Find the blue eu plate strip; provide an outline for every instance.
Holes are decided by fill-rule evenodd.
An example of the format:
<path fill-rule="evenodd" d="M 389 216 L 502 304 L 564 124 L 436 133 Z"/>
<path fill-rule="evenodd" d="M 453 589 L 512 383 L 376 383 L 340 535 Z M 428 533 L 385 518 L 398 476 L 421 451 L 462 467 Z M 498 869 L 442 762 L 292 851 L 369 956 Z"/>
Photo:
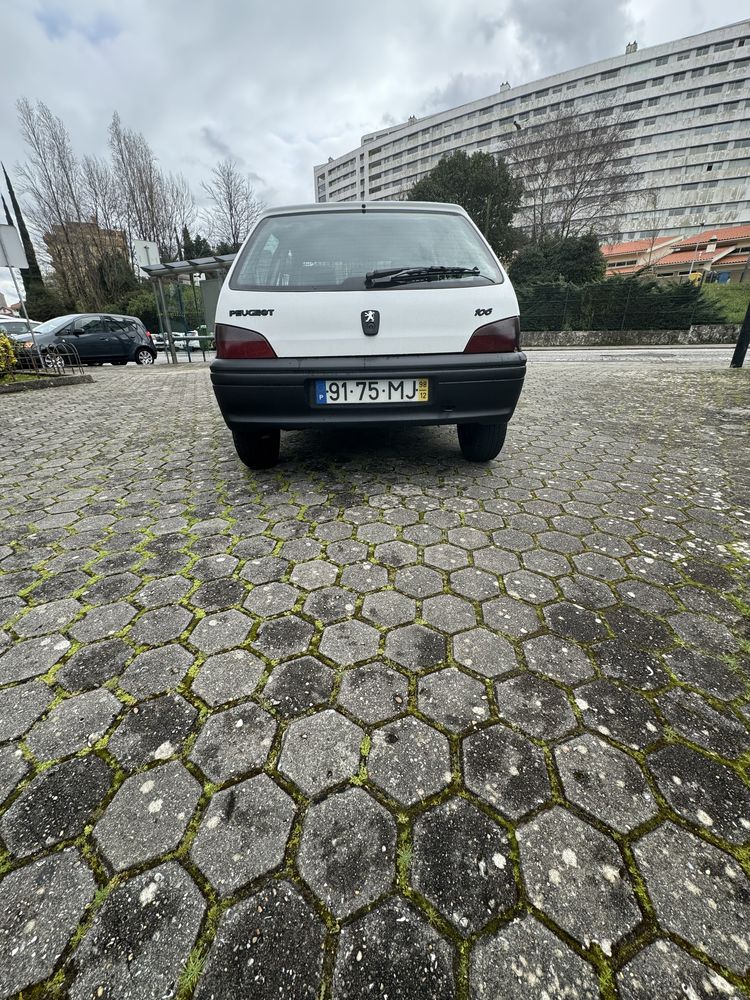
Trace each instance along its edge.
<path fill-rule="evenodd" d="M 316 388 L 316 402 L 319 404 L 323 404 L 327 403 L 326 385 L 325 380 L 316 380 L 315 386 Z"/>

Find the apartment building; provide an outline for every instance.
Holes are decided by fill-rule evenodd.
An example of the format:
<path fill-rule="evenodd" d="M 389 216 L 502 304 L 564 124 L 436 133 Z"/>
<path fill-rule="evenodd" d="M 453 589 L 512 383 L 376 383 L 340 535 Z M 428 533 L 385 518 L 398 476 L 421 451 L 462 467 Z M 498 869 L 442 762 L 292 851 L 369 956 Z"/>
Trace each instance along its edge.
<path fill-rule="evenodd" d="M 618 153 L 620 165 L 632 171 L 624 209 L 596 223 L 602 239 L 631 241 L 678 237 L 704 227 L 750 224 L 750 19 L 738 23 L 642 50 L 630 42 L 624 54 L 514 88 L 504 83 L 496 94 L 461 106 L 364 135 L 359 147 L 313 168 L 316 201 L 398 200 L 443 157 L 457 150 L 504 154 L 519 136 L 530 137 L 557 116 L 575 114 L 605 117 L 610 112 L 624 114 Z"/>

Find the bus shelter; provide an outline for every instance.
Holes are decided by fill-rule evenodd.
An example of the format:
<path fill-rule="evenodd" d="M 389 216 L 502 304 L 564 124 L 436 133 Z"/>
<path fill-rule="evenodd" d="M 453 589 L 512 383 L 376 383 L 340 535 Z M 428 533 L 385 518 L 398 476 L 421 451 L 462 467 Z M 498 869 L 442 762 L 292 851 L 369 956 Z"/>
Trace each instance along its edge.
<path fill-rule="evenodd" d="M 182 334 L 174 332 L 165 288 L 171 281 L 176 285 L 178 302 L 185 328 L 182 292 L 182 285 L 186 278 L 193 284 L 196 275 L 202 277 L 200 283 L 203 320 L 206 330 L 213 332 L 218 295 L 227 273 L 234 259 L 234 253 L 194 259 L 146 265 L 141 265 L 141 269 L 155 286 L 155 296 L 160 332 L 164 342 L 167 362 L 177 363 L 176 343 L 184 342 L 190 360 L 190 344 L 195 338 L 186 328 Z M 205 358 L 205 338 L 199 338 L 203 350 Z"/>

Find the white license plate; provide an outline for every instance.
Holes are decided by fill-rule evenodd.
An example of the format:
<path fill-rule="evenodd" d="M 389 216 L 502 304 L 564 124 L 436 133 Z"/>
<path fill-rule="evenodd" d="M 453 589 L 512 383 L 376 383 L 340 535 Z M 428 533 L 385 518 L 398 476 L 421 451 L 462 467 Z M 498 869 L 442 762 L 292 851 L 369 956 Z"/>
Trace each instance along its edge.
<path fill-rule="evenodd" d="M 429 401 L 429 381 L 425 378 L 408 378 L 402 379 L 332 380 L 315 380 L 315 396 L 317 404 L 366 404 L 389 403 L 423 403 Z"/>

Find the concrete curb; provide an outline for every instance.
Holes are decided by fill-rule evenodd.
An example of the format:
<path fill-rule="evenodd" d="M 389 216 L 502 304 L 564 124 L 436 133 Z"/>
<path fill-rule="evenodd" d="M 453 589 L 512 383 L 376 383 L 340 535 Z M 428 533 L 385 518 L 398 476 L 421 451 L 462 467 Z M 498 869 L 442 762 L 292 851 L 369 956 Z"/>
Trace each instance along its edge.
<path fill-rule="evenodd" d="M 54 387 L 59 387 L 94 382 L 93 376 L 87 374 L 78 376 L 49 377 L 12 383 L 5 385 L 0 385 L 0 394 L 5 394 L 21 392 L 29 390 L 36 390 Z"/>

